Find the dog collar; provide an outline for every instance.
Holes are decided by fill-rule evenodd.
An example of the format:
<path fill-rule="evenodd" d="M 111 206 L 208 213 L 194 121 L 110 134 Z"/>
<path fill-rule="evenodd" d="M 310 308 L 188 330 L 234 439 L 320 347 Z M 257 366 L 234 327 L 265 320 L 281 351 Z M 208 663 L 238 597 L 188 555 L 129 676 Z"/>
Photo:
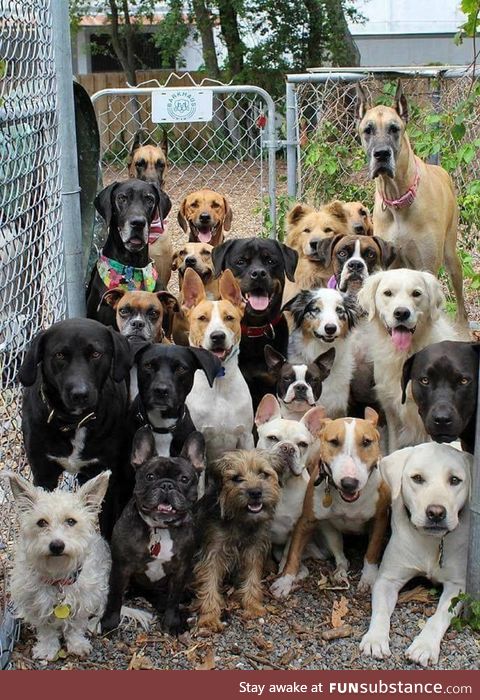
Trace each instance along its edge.
<path fill-rule="evenodd" d="M 329 279 L 327 283 L 327 288 L 330 289 L 337 289 L 337 280 L 334 274 Z"/>
<path fill-rule="evenodd" d="M 167 225 L 167 219 L 164 220 L 160 217 L 159 217 L 151 222 L 148 239 L 148 243 L 151 244 L 155 243 L 161 236 L 165 234 L 166 229 Z"/>
<path fill-rule="evenodd" d="M 143 410 L 143 406 L 140 405 L 136 416 L 139 421 L 144 425 L 148 425 L 154 433 L 161 434 L 173 433 L 176 429 L 179 423 L 185 418 L 186 413 L 186 409 L 185 405 L 181 416 L 177 419 L 175 423 L 169 426 L 165 427 L 157 427 L 151 424 L 151 423 L 148 419 L 147 413 Z"/>
<path fill-rule="evenodd" d="M 262 326 L 248 326 L 241 323 L 241 329 L 242 335 L 250 338 L 266 336 L 272 340 L 275 339 L 275 332 L 274 327 L 277 326 L 282 319 L 284 314 L 281 314 L 269 323 Z"/>
<path fill-rule="evenodd" d="M 394 200 L 390 200 L 382 195 L 382 200 L 383 208 L 392 207 L 395 209 L 399 209 L 410 206 L 412 204 L 416 197 L 420 176 L 417 160 L 415 158 L 415 176 L 412 184 L 400 198 Z"/>
<path fill-rule="evenodd" d="M 339 490 L 333 479 L 330 465 L 324 461 L 322 459 L 319 464 L 319 473 L 314 483 L 314 486 L 318 486 L 325 480 L 326 484 L 323 502 L 324 507 L 329 507 L 332 502 L 332 497 L 330 493 L 330 485 L 339 492 Z M 373 472 L 378 466 L 378 462 L 376 462 L 370 468 L 367 480 L 367 482 Z"/>
<path fill-rule="evenodd" d="M 79 567 L 71 576 L 63 578 L 57 579 L 52 579 L 44 578 L 42 579 L 44 583 L 51 586 L 55 586 L 62 587 L 74 584 L 78 579 L 82 570 L 82 567 Z"/>
<path fill-rule="evenodd" d="M 91 412 L 78 421 L 71 423 L 65 422 L 57 427 L 62 432 L 66 432 L 75 431 L 82 427 L 91 420 L 96 420 L 95 412 Z M 56 410 L 52 408 L 46 396 L 43 384 L 42 384 L 39 391 L 40 397 L 43 402 L 49 411 L 49 414 L 47 420 L 47 424 L 51 424 L 55 418 Z"/>
<path fill-rule="evenodd" d="M 132 266 L 126 265 L 106 256 L 102 252 L 97 262 L 97 270 L 101 280 L 107 289 L 119 288 L 127 291 L 144 290 L 142 291 L 154 292 L 158 275 L 157 271 L 152 260 L 144 268 L 137 268 Z"/>

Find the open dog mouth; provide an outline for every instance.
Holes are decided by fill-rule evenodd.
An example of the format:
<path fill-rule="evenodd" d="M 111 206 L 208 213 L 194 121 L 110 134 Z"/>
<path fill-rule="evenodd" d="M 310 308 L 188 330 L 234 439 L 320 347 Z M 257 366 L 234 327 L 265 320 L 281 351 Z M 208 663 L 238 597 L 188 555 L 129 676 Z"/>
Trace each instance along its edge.
<path fill-rule="evenodd" d="M 252 513 L 256 514 L 261 512 L 263 509 L 263 503 L 261 502 L 255 502 L 251 503 L 247 503 L 247 510 Z"/>
<path fill-rule="evenodd" d="M 403 325 L 399 325 L 393 328 L 387 326 L 387 330 L 392 339 L 393 344 L 396 350 L 401 351 L 407 351 L 411 348 L 413 334 L 415 334 L 416 326 L 409 328 Z"/>
<path fill-rule="evenodd" d="M 231 354 L 233 347 L 233 345 L 229 348 L 218 347 L 210 348 L 210 352 L 211 352 L 222 361 L 226 360 L 229 355 Z"/>
<path fill-rule="evenodd" d="M 177 514 L 177 512 L 173 507 L 171 504 L 166 503 L 162 503 L 157 506 L 156 511 L 158 513 L 164 515 L 173 515 Z"/>
<path fill-rule="evenodd" d="M 314 335 L 316 338 L 321 340 L 326 343 L 331 343 L 335 341 L 337 337 L 335 333 L 335 335 L 325 335 L 317 331 L 314 331 Z"/>
<path fill-rule="evenodd" d="M 271 298 L 265 290 L 256 290 L 251 292 L 248 292 L 244 295 L 247 301 L 251 308 L 255 311 L 265 311 L 268 307 L 270 303 Z"/>
<path fill-rule="evenodd" d="M 133 251 L 137 251 L 140 250 L 146 245 L 144 239 L 138 236 L 132 236 L 125 245 L 129 249 Z"/>
<path fill-rule="evenodd" d="M 210 243 L 215 231 L 215 226 L 208 224 L 192 224 L 196 230 L 198 240 L 203 243 Z"/>
<path fill-rule="evenodd" d="M 348 503 L 352 503 L 356 501 L 357 501 L 360 496 L 361 491 L 357 491 L 352 494 L 353 493 L 346 493 L 346 492 L 339 489 L 339 493 L 342 499 L 343 500 Z"/>
<path fill-rule="evenodd" d="M 372 169 L 371 178 L 374 179 L 381 175 L 385 175 L 393 179 L 394 177 L 394 171 L 391 166 L 383 163 L 377 165 Z"/>

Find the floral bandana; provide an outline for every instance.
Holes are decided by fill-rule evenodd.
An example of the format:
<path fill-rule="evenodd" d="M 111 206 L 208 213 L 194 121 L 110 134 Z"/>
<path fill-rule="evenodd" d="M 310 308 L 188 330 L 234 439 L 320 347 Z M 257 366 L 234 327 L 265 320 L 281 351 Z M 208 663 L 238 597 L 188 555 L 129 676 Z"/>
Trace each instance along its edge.
<path fill-rule="evenodd" d="M 98 273 L 103 283 L 108 289 L 119 288 L 129 291 L 142 290 L 150 292 L 154 292 L 158 275 L 152 260 L 145 268 L 138 268 L 126 265 L 105 256 L 101 254 L 97 263 L 97 267 Z"/>

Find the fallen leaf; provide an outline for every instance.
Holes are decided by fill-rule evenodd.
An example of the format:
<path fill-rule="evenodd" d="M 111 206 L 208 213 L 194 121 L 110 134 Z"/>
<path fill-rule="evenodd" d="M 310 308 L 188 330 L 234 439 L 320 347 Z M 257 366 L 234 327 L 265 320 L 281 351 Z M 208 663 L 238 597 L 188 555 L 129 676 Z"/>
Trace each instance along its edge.
<path fill-rule="evenodd" d="M 341 627 L 344 623 L 343 619 L 348 612 L 348 603 L 347 599 L 342 595 L 339 600 L 334 600 L 331 616 L 331 622 L 332 628 L 337 628 Z"/>
<path fill-rule="evenodd" d="M 419 585 L 410 590 L 405 591 L 401 593 L 398 597 L 398 603 L 405 603 L 415 601 L 426 603 L 431 603 L 432 597 L 429 589 Z"/>
<path fill-rule="evenodd" d="M 294 648 L 291 648 L 285 652 L 280 659 L 280 664 L 286 666 L 288 666 L 298 654 Z"/>
<path fill-rule="evenodd" d="M 214 651 L 211 646 L 207 651 L 203 659 L 202 663 L 198 664 L 195 668 L 195 670 L 211 670 L 215 669 L 215 664 Z"/>
<path fill-rule="evenodd" d="M 151 670 L 155 667 L 150 657 L 135 653 L 133 655 L 128 667 L 128 670 Z"/>
<path fill-rule="evenodd" d="M 268 641 L 261 635 L 257 635 L 252 638 L 252 640 L 255 644 L 260 650 L 269 651 L 273 649 L 274 645 L 272 641 Z"/>
<path fill-rule="evenodd" d="M 335 639 L 350 637 L 353 633 L 353 629 L 350 625 L 346 624 L 334 628 L 330 630 L 326 630 L 322 632 L 321 636 L 323 640 L 328 641 Z"/>

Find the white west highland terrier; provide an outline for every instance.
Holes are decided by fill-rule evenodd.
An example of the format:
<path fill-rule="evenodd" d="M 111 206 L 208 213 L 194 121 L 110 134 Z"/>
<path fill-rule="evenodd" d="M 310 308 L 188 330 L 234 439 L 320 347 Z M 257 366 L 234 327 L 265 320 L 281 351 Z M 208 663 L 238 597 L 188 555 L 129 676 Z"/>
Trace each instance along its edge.
<path fill-rule="evenodd" d="M 65 640 L 68 653 L 80 656 L 88 655 L 92 647 L 86 636 L 89 618 L 102 616 L 106 604 L 111 558 L 109 547 L 96 530 L 98 515 L 108 484 L 110 471 L 106 471 L 86 482 L 77 492 L 55 491 L 49 492 L 37 487 L 13 472 L 4 473 L 9 479 L 19 515 L 20 529 L 10 586 L 12 596 L 18 615 L 36 628 L 37 642 L 32 650 L 34 658 L 51 660 L 55 659 L 61 647 L 61 636 Z"/>

